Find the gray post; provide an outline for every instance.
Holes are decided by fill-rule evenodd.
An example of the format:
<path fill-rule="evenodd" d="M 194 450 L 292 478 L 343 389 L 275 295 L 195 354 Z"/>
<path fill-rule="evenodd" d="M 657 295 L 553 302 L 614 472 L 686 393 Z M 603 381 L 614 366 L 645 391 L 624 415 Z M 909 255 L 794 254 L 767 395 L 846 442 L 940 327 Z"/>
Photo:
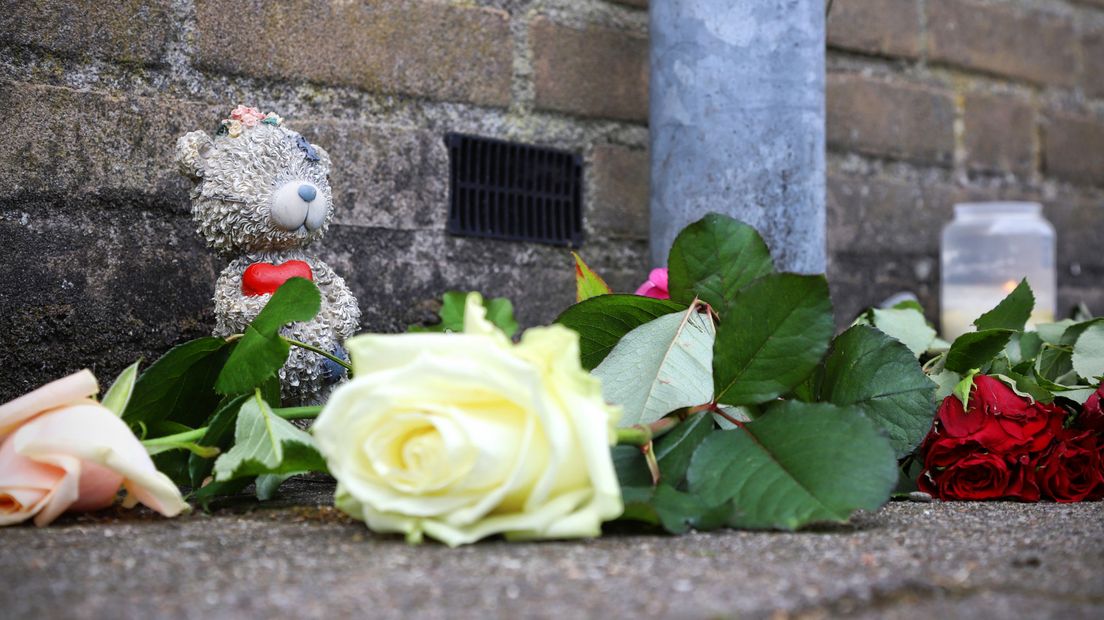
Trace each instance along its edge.
<path fill-rule="evenodd" d="M 711 211 L 729 214 L 757 228 L 768 242 L 778 269 L 815 274 L 825 270 L 825 140 L 824 136 L 825 0 L 650 0 L 651 255 L 654 264 L 663 265 L 678 230 Z"/>

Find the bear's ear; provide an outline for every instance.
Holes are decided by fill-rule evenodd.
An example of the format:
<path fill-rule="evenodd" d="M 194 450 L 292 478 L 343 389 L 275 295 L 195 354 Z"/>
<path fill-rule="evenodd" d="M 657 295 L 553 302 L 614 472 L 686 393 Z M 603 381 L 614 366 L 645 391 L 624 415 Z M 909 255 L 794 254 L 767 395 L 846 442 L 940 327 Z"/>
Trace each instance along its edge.
<path fill-rule="evenodd" d="M 195 180 L 202 178 L 204 173 L 205 158 L 209 150 L 214 145 L 211 139 L 204 131 L 194 131 L 186 134 L 178 139 L 176 146 L 175 159 L 181 173 Z"/>
<path fill-rule="evenodd" d="M 312 145 L 322 164 L 328 168 L 331 167 L 332 164 L 330 156 L 326 150 L 322 147 L 316 144 L 312 144 Z"/>

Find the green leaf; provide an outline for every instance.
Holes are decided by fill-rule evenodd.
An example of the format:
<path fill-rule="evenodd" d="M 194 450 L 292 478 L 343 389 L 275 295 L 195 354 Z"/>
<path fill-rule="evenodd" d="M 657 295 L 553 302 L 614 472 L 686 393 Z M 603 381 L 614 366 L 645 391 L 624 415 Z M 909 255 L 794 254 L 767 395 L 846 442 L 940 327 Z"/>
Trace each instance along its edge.
<path fill-rule="evenodd" d="M 898 471 L 893 449 L 878 427 L 855 408 L 844 408 L 829 404 L 788 401 L 775 406 L 763 416 L 740 429 L 717 432 L 703 442 L 694 455 L 688 474 L 689 490 L 713 506 L 733 501 L 735 512 L 728 523 L 736 527 L 795 529 L 815 522 L 846 522 L 856 509 L 875 510 L 886 502 L 897 481 Z"/>
<path fill-rule="evenodd" d="M 430 326 L 411 326 L 407 331 L 414 332 L 431 332 L 438 333 L 463 331 L 466 303 L 470 292 L 450 291 L 443 295 L 441 308 L 438 312 L 441 320 L 438 324 Z M 505 333 L 508 337 L 512 337 L 518 331 L 519 326 L 515 318 L 512 303 L 507 298 L 495 298 L 488 301 L 484 298 L 483 304 L 487 311 L 486 319 Z"/>
<path fill-rule="evenodd" d="M 139 360 L 122 371 L 104 395 L 101 401 L 101 405 L 121 417 L 125 411 L 134 389 L 141 361 Z"/>
<path fill-rule="evenodd" d="M 955 385 L 952 391 L 953 395 L 960 401 L 965 409 L 969 409 L 969 396 L 973 386 L 976 375 L 980 373 L 980 369 L 975 368 L 967 372 Z"/>
<path fill-rule="evenodd" d="M 1060 345 L 1065 346 L 1072 347 L 1085 331 L 1094 325 L 1104 323 L 1104 318 L 1097 318 L 1070 325 L 1061 336 Z"/>
<path fill-rule="evenodd" d="M 1058 322 L 1040 324 L 1036 325 L 1036 332 L 1044 342 L 1054 345 L 1062 344 L 1062 338 L 1068 328 L 1076 323 L 1068 318 Z"/>
<path fill-rule="evenodd" d="M 820 399 L 842 406 L 854 405 L 885 430 L 898 458 L 907 455 L 918 445 L 930 428 L 934 412 L 932 398 L 937 385 L 923 373 L 911 350 L 899 341 L 871 327 L 855 326 L 840 334 L 833 343 L 832 350 L 825 361 L 823 377 L 820 384 Z"/>
<path fill-rule="evenodd" d="M 183 441 L 178 442 L 171 442 L 161 443 L 155 446 L 151 446 L 147 447 L 148 454 L 152 456 L 173 450 L 186 450 L 199 457 L 209 459 L 219 455 L 219 449 L 207 446 L 203 446 L 195 442 Z"/>
<path fill-rule="evenodd" d="M 761 278 L 739 292 L 727 310 L 718 327 L 713 361 L 715 401 L 733 405 L 757 404 L 771 400 L 795 387 L 812 372 L 826 351 L 834 330 L 834 323 L 827 283 L 823 276 L 807 276 L 792 274 L 771 274 Z"/>
<path fill-rule="evenodd" d="M 1085 329 L 1075 341 L 1071 360 L 1073 368 L 1079 376 L 1092 383 L 1104 374 L 1104 323 L 1097 322 Z"/>
<path fill-rule="evenodd" d="M 1033 360 L 1039 355 L 1043 342 L 1039 335 L 1035 332 L 1018 332 L 1013 335 L 1006 348 L 1010 362 L 1015 365 L 1028 361 Z"/>
<path fill-rule="evenodd" d="M 712 422 L 704 411 L 689 418 L 670 432 L 654 441 L 653 449 L 661 474 L 661 482 L 678 488 L 682 483 L 691 458 L 698 445 L 714 430 Z M 619 480 L 622 486 L 651 486 L 651 475 L 639 448 L 635 446 L 621 445 L 613 447 L 613 457 Z"/>
<path fill-rule="evenodd" d="M 311 436 L 276 415 L 257 392 L 241 406 L 236 422 L 235 445 L 229 451 L 219 457 L 214 465 L 215 481 L 220 482 L 266 474 L 300 473 L 307 471 L 326 471 L 326 465 L 316 448 Z"/>
<path fill-rule="evenodd" d="M 1037 376 L 1059 384 L 1068 377 L 1075 374 L 1072 363 L 1072 351 L 1068 348 L 1045 344 L 1035 362 L 1035 371 Z"/>
<path fill-rule="evenodd" d="M 992 360 L 995 356 L 1003 351 L 1013 332 L 1006 329 L 990 329 L 981 331 L 965 333 L 957 338 L 952 344 L 945 361 L 945 368 L 960 373 L 965 373 L 974 368 L 982 368 Z"/>
<path fill-rule="evenodd" d="M 237 494 L 247 487 L 254 479 L 250 477 L 246 477 L 225 482 L 220 482 L 212 481 L 201 488 L 195 490 L 192 499 L 198 503 L 204 510 L 207 510 L 211 502 L 218 497 Z"/>
<path fill-rule="evenodd" d="M 634 329 L 624 336 L 609 355 L 591 374 L 601 379 L 604 400 L 622 406 L 623 414 L 619 424 L 623 427 L 654 422 L 672 411 L 709 402 L 712 395 L 711 366 L 715 333 L 711 316 L 699 312 L 700 306 L 696 305 L 686 311 L 662 316 Z"/>
<path fill-rule="evenodd" d="M 200 426 L 219 402 L 219 397 L 214 390 L 214 383 L 231 347 L 221 338 L 207 337 L 190 341 L 172 348 L 142 373 L 136 382 L 122 419 L 133 427 L 142 424 L 149 426 L 156 422 L 165 420 L 177 422 L 194 427 Z"/>
<path fill-rule="evenodd" d="M 594 297 L 612 293 L 612 291 L 603 279 L 589 267 L 577 253 L 571 252 L 575 262 L 576 285 L 577 293 L 576 302 L 581 302 Z"/>
<path fill-rule="evenodd" d="M 289 279 L 275 292 L 262 310 L 246 329 L 244 336 L 236 345 L 218 377 L 215 387 L 218 392 L 225 395 L 247 393 L 274 376 L 287 360 L 290 344 L 278 333 L 282 327 L 290 322 L 311 321 L 321 308 L 321 298 L 318 288 L 310 281 L 303 278 L 295 277 Z"/>
<path fill-rule="evenodd" d="M 998 329 L 1018 331 L 1022 331 L 1034 308 L 1035 300 L 1033 293 L 1025 278 L 1017 285 L 1015 289 L 994 308 L 980 316 L 973 323 L 979 331 Z"/>
<path fill-rule="evenodd" d="M 716 423 L 721 429 L 728 430 L 738 428 L 738 425 L 731 420 L 735 420 L 744 423 L 749 422 L 757 417 L 751 407 L 741 406 L 734 406 L 719 404 L 718 407 L 723 414 L 719 413 L 713 413 L 713 418 Z"/>
<path fill-rule="evenodd" d="M 274 497 L 279 487 L 288 479 L 303 472 L 292 472 L 294 473 L 276 474 L 266 474 L 258 476 L 255 483 L 256 498 L 260 501 L 269 501 Z"/>
<path fill-rule="evenodd" d="M 1005 374 L 998 374 L 990 375 L 999 379 L 1007 385 L 1019 396 L 1033 402 L 1037 401 L 1046 404 L 1053 402 L 1054 398 L 1054 394 L 1042 387 L 1035 381 L 1029 377 L 1012 372 Z"/>
<path fill-rule="evenodd" d="M 486 319 L 492 324 L 499 328 L 507 337 L 512 338 L 518 331 L 519 325 L 514 315 L 514 310 L 512 302 L 506 298 L 494 298 L 485 302 L 486 314 Z"/>
<path fill-rule="evenodd" d="M 754 228 L 727 216 L 711 213 L 700 220 L 684 228 L 676 238 L 669 254 L 668 264 L 669 288 L 672 300 L 689 304 L 696 296 L 720 312 L 732 301 L 739 290 L 761 276 L 773 273 L 773 263 L 765 242 Z"/>
<path fill-rule="evenodd" d="M 669 532 L 675 534 L 685 533 L 691 526 L 701 530 L 713 529 L 723 524 L 730 510 L 729 506 L 713 507 L 696 496 L 676 489 L 664 482 L 655 487 L 646 486 L 622 487 L 622 493 L 625 509 L 620 519 L 640 521 L 655 525 L 660 525 Z"/>
<path fill-rule="evenodd" d="M 245 394 L 224 399 L 207 423 L 207 430 L 202 438 L 197 442 L 201 445 L 215 447 L 221 452 L 229 450 L 233 443 L 233 433 L 240 408 L 253 395 Z M 199 488 L 205 479 L 210 475 L 214 465 L 214 460 L 210 458 L 204 458 L 193 454 L 189 459 L 188 466 L 190 482 L 193 488 Z"/>
<path fill-rule="evenodd" d="M 900 341 L 909 348 L 917 359 L 927 351 L 936 338 L 936 331 L 929 326 L 922 312 L 911 309 L 880 309 L 876 308 L 872 310 L 873 316 L 873 325 L 878 329 L 889 336 Z"/>
<path fill-rule="evenodd" d="M 956 386 L 958 385 L 962 378 L 961 374 L 948 370 L 945 369 L 929 377 L 936 383 L 937 387 L 934 397 L 936 403 L 942 402 L 947 396 L 953 395 Z"/>
<path fill-rule="evenodd" d="M 686 305 L 664 300 L 625 294 L 610 294 L 589 299 L 569 307 L 555 321 L 575 331 L 580 335 L 581 363 L 587 371 L 596 368 L 606 357 L 623 336 L 637 327 L 666 314 L 686 310 Z"/>

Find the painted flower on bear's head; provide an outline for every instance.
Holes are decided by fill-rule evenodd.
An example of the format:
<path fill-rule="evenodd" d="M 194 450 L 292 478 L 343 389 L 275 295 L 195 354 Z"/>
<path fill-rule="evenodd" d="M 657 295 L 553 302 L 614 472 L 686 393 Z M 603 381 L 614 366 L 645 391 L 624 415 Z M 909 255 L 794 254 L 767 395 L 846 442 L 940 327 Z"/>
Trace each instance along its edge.
<path fill-rule="evenodd" d="M 225 127 L 227 133 L 232 139 L 240 136 L 243 130 L 243 123 L 237 120 L 223 121 L 223 127 Z"/>
<path fill-rule="evenodd" d="M 245 127 L 254 127 L 265 119 L 266 115 L 255 108 L 239 105 L 230 114 L 230 119 L 238 121 Z"/>
<path fill-rule="evenodd" d="M 283 121 L 282 117 L 273 112 L 268 112 L 264 119 L 261 122 L 265 124 L 276 126 L 280 126 Z"/>

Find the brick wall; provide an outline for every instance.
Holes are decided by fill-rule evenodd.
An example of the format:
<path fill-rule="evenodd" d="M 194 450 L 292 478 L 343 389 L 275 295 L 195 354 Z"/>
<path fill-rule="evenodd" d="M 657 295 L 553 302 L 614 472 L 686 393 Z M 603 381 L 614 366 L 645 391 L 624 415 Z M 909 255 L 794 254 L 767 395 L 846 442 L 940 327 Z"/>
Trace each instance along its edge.
<path fill-rule="evenodd" d="M 616 288 L 629 289 L 647 272 L 647 10 L 640 0 L 384 0 L 345 2 L 242 0 L 33 0 L 0 0 L 0 319 L 0 401 L 82 366 L 90 366 L 106 381 L 138 355 L 150 360 L 178 341 L 208 333 L 212 323 L 210 296 L 223 261 L 206 250 L 190 218 L 187 182 L 176 173 L 172 157 L 175 139 L 186 131 L 210 128 L 239 102 L 277 111 L 313 141 L 325 146 L 334 159 L 335 224 L 316 251 L 342 274 L 361 300 L 364 329 L 397 330 L 424 315 L 423 301 L 454 287 L 513 297 L 526 324 L 550 321 L 575 296 L 570 257 L 563 248 L 450 237 L 444 233 L 447 205 L 447 159 L 443 133 L 459 131 L 569 149 L 585 156 L 588 236 L 582 251 Z"/>
<path fill-rule="evenodd" d="M 527 324 L 550 320 L 573 293 L 561 248 L 449 237 L 444 233 L 447 169 L 442 134 L 461 131 L 570 149 L 585 155 L 588 240 L 582 251 L 617 289 L 630 289 L 647 267 L 647 0 L 386 0 L 343 2 L 228 0 L 0 0 L 0 252 L 0 400 L 85 364 L 107 378 L 139 354 L 150 359 L 177 341 L 207 333 L 212 321 L 209 296 L 222 262 L 204 248 L 190 219 L 186 184 L 172 168 L 172 146 L 178 134 L 209 126 L 240 101 L 278 112 L 333 155 L 336 224 L 317 251 L 346 277 L 362 302 L 364 329 L 396 330 L 420 316 L 420 302 L 452 287 L 514 297 Z M 828 35 L 828 205 L 831 283 L 840 320 L 898 290 L 914 290 L 934 318 L 937 309 L 939 232 L 957 201 L 972 199 L 1039 199 L 1059 233 L 1060 304 L 1084 301 L 1104 313 L 1104 0 L 834 0 Z"/>
<path fill-rule="evenodd" d="M 1104 0 L 835 0 L 828 22 L 828 223 L 830 250 L 829 275 L 841 320 L 899 290 L 914 290 L 934 320 L 938 311 L 940 228 L 952 218 L 953 203 L 968 200 L 1034 200 L 1044 203 L 1044 215 L 1056 226 L 1058 238 L 1059 312 L 1082 300 L 1098 313 L 1104 312 L 1104 254 L 1097 249 L 1104 241 Z"/>

